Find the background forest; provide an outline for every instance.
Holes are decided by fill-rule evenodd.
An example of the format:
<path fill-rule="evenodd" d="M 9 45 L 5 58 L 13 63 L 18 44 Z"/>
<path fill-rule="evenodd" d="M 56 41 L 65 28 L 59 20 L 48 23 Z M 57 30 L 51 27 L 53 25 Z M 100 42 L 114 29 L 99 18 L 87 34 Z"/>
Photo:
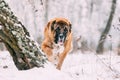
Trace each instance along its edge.
<path fill-rule="evenodd" d="M 61 0 L 19 0 L 6 0 L 4 1 L 8 2 L 11 8 L 14 13 L 19 19 L 25 25 L 29 31 L 33 36 L 35 40 L 37 40 L 40 44 L 43 39 L 43 35 L 44 27 L 49 20 L 55 17 L 64 17 L 70 20 L 72 24 L 73 34 L 74 38 L 73 39 L 74 46 L 73 44 L 73 51 L 77 51 L 75 50 L 80 49 L 83 51 L 91 50 L 96 50 L 98 46 L 100 38 L 108 23 L 109 23 L 110 12 L 114 10 L 111 8 L 113 1 L 114 0 L 65 0 L 67 1 Z M 104 45 L 104 51 L 113 50 L 119 53 L 120 41 L 120 13 L 120 2 L 116 0 L 117 2 L 113 4 L 116 5 L 112 20 L 110 23 L 112 25 L 109 25 L 110 29 L 108 32 Z"/>

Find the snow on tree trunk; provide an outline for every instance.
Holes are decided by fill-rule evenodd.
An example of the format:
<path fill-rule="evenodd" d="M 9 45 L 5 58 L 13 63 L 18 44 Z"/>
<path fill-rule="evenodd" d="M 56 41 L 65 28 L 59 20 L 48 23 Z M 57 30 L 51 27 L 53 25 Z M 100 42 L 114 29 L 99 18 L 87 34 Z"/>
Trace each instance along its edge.
<path fill-rule="evenodd" d="M 104 49 L 104 43 L 109 32 L 111 27 L 112 22 L 114 15 L 116 7 L 116 1 L 118 0 L 112 0 L 112 3 L 110 15 L 107 23 L 106 26 L 105 30 L 102 32 L 99 42 L 99 44 L 98 44 L 96 52 L 99 53 L 103 53 Z"/>
<path fill-rule="evenodd" d="M 44 67 L 44 63 L 45 63 L 47 59 L 45 55 L 44 55 L 39 47 L 39 45 L 33 40 L 31 38 L 29 34 L 29 33 L 24 26 L 17 18 L 10 9 L 9 7 L 4 0 L 0 0 L 0 25 L 3 27 L 0 27 L 0 37 L 4 43 L 6 47 L 10 53 L 16 66 L 19 70 L 25 70 L 30 69 L 34 67 Z"/>

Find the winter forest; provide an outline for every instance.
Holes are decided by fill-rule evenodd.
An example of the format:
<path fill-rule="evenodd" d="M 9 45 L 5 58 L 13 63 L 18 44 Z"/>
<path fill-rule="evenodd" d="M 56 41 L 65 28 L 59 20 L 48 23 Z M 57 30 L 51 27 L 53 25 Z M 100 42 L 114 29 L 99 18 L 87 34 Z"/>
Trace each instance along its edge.
<path fill-rule="evenodd" d="M 29 52 L 25 50 L 22 48 L 27 55 L 29 55 L 29 53 L 36 53 L 34 52 L 40 53 L 41 58 L 34 56 L 30 56 L 29 59 L 34 58 L 33 60 L 38 60 L 35 62 L 31 62 L 31 63 L 36 65 L 32 65 L 32 69 L 31 69 L 27 70 L 22 70 L 22 66 L 26 63 L 27 65 L 26 69 L 29 69 L 28 68 L 30 64 L 25 61 L 25 62 L 19 62 L 19 58 L 18 60 L 15 55 L 20 56 L 19 53 L 23 53 L 19 47 L 14 47 L 18 45 L 17 44 L 13 37 L 14 36 L 10 37 L 9 29 L 4 28 L 2 29 L 3 26 L 12 25 L 12 22 L 7 24 L 2 25 L 2 23 L 4 23 L 6 18 L 2 17 L 4 10 L 2 13 L 3 3 L 2 5 L 2 0 L 0 0 L 0 53 L 0 80 L 34 80 L 120 80 L 120 25 L 120 1 L 118 0 L 4 0 L 7 3 L 9 7 L 12 12 L 17 18 L 17 20 L 13 15 L 10 20 L 15 19 L 15 21 L 13 20 L 13 22 L 18 23 L 16 26 L 21 25 L 24 29 L 27 36 L 31 35 L 30 40 L 30 41 L 34 48 L 35 49 Z M 44 38 L 44 29 L 48 21 L 56 17 L 63 17 L 68 19 L 72 24 L 72 30 L 73 36 L 72 40 L 73 46 L 72 50 L 66 57 L 61 70 L 60 71 L 55 68 L 51 63 L 45 64 L 44 65 L 45 61 L 44 53 L 38 52 L 39 51 L 38 47 L 38 43 L 40 45 Z M 18 33 L 24 37 L 23 32 L 18 30 L 20 30 L 20 29 L 16 27 L 16 31 L 18 31 Z M 36 66 L 39 66 L 40 64 L 40 68 L 36 68 Z M 13 43 L 9 41 L 12 39 Z M 33 40 L 37 42 L 33 43 Z M 22 44 L 17 46 L 22 46 L 23 48 Z M 41 66 L 45 66 L 42 69 Z M 13 44 L 11 47 L 9 45 Z M 24 47 L 31 49 L 29 47 Z M 24 26 L 27 30 L 27 31 L 24 28 Z M 27 35 L 28 30 L 29 34 Z M 17 34 L 14 35 L 17 37 Z M 17 54 L 12 54 L 12 53 L 16 53 Z M 26 42 L 27 44 L 27 41 L 23 41 Z M 8 20 L 5 21 L 8 22 Z"/>

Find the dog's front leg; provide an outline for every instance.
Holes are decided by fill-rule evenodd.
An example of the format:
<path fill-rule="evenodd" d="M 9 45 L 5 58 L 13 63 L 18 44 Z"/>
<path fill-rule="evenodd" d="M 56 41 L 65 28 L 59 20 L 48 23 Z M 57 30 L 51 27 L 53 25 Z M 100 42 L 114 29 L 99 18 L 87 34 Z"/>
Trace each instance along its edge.
<path fill-rule="evenodd" d="M 64 60 L 67 54 L 67 52 L 64 52 L 59 55 L 59 60 L 56 68 L 60 70 Z"/>
<path fill-rule="evenodd" d="M 71 48 L 71 46 L 67 46 L 64 50 L 63 53 L 60 54 L 59 57 L 58 63 L 56 68 L 60 70 L 64 60 L 69 52 Z"/>

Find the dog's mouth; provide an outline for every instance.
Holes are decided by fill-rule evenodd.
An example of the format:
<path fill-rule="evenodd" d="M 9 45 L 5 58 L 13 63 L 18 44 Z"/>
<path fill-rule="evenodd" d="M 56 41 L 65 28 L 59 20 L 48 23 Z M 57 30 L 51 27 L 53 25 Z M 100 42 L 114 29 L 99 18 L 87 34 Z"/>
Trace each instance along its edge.
<path fill-rule="evenodd" d="M 62 46 L 64 43 L 64 39 L 59 39 L 58 44 Z"/>
<path fill-rule="evenodd" d="M 63 34 L 59 34 L 58 43 L 58 44 L 63 45 L 64 44 L 65 36 Z"/>

